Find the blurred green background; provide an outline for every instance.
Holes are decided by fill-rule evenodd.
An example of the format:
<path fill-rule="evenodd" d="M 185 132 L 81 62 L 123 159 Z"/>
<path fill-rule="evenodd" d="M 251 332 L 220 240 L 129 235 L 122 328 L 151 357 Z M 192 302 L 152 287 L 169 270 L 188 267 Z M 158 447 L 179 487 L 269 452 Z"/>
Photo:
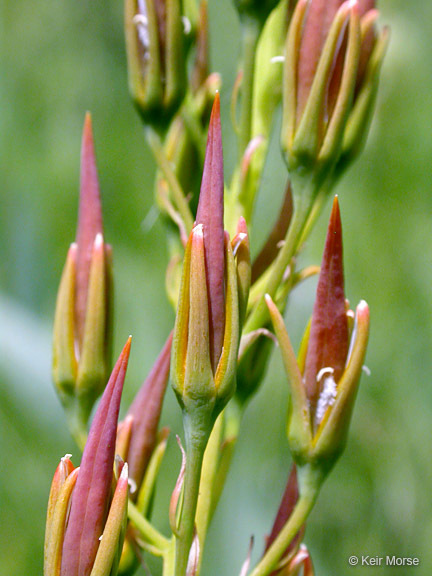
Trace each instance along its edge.
<path fill-rule="evenodd" d="M 78 464 L 80 454 L 66 430 L 62 411 L 52 386 L 50 374 L 51 328 L 57 287 L 69 243 L 74 239 L 78 191 L 80 139 L 85 110 L 92 111 L 105 218 L 106 239 L 114 246 L 116 293 L 115 352 L 119 351 L 129 333 L 135 337 L 123 406 L 130 400 L 149 369 L 175 318 L 164 296 L 164 272 L 167 262 L 165 227 L 159 218 L 150 232 L 143 223 L 153 204 L 153 167 L 137 115 L 128 101 L 121 1 L 1 0 L 0 125 L 1 153 L 0 310 L 0 575 L 42 574 L 45 509 L 52 476 L 60 456 L 72 451 Z M 367 362 L 372 376 L 363 377 L 347 449 L 325 486 L 309 522 L 306 539 L 319 576 L 391 574 L 394 568 L 348 567 L 350 554 L 419 556 L 421 567 L 397 571 L 401 574 L 430 574 L 432 569 L 432 357 L 432 224 L 432 3 L 421 0 L 381 0 L 382 21 L 392 26 L 392 40 L 383 71 L 378 107 L 366 151 L 338 187 L 344 227 L 347 296 L 354 305 L 363 297 L 371 306 L 372 330 Z M 203 571 L 207 576 L 238 575 L 252 534 L 256 535 L 254 558 L 258 558 L 276 510 L 291 465 L 285 435 L 287 389 L 279 355 L 274 354 L 266 382 L 249 407 L 224 495 L 211 530 Z M 229 103 L 238 43 L 238 21 L 229 0 L 209 0 L 213 69 L 222 72 L 223 129 L 228 174 L 234 143 L 229 120 Z M 256 250 L 275 211 L 285 175 L 276 140 L 256 213 L 254 245 Z M 312 279 L 293 295 L 286 319 L 296 346 L 312 308 L 315 284 Z M 181 458 L 172 437 L 156 501 L 158 526 L 167 529 L 166 508 Z M 328 205 L 302 256 L 306 264 L 320 261 L 329 209 Z M 181 432 L 181 421 L 173 394 L 169 389 L 162 421 L 176 433 Z"/>

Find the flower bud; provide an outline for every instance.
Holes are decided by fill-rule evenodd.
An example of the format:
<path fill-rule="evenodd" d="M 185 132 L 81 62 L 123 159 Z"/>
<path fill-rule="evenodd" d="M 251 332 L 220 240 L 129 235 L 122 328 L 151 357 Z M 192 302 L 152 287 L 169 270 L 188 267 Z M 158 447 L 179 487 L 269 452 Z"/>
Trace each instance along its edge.
<path fill-rule="evenodd" d="M 186 62 L 184 52 L 184 35 L 180 0 L 125 0 L 125 27 L 128 64 L 129 88 L 133 100 L 145 123 L 152 125 L 166 125 L 174 115 L 183 99 L 187 83 L 186 76 Z"/>
<path fill-rule="evenodd" d="M 66 519 L 70 504 L 70 500 L 73 489 L 75 485 L 79 468 L 75 468 L 72 463 L 69 454 L 61 459 L 53 478 L 49 497 L 45 535 L 44 558 L 44 576 L 51 576 L 58 575 L 60 569 L 62 548 Z"/>
<path fill-rule="evenodd" d="M 135 397 L 128 411 L 124 422 L 126 426 L 130 423 L 128 447 L 122 457 L 129 465 L 129 476 L 137 488 L 131 496 L 135 502 L 149 462 L 157 443 L 158 426 L 166 387 L 169 375 L 170 359 L 172 335 L 170 335 L 165 344 L 148 376 Z"/>
<path fill-rule="evenodd" d="M 61 576 L 110 576 L 114 561 L 118 561 L 119 553 L 121 549 L 127 504 L 127 465 L 123 466 L 112 501 L 111 492 L 113 477 L 114 455 L 118 416 L 123 385 L 129 357 L 131 339 L 129 338 L 114 368 L 95 415 L 83 455 L 80 470 L 72 496 L 62 545 Z"/>
<path fill-rule="evenodd" d="M 291 171 L 305 167 L 309 170 L 330 171 L 339 157 L 345 126 L 352 102 L 356 82 L 361 46 L 360 22 L 357 3 L 350 0 L 344 3 L 339 0 L 326 1 L 322 0 L 312 0 L 308 8 L 307 0 L 299 0 L 289 29 L 286 50 L 283 121 L 281 142 L 286 161 Z"/>
<path fill-rule="evenodd" d="M 220 122 L 219 99 L 217 94 L 211 117 L 196 225 L 191 233 L 186 247 L 179 301 L 173 339 L 171 366 L 173 386 L 183 408 L 189 413 L 204 407 L 213 420 L 234 393 L 236 359 L 239 340 L 239 307 L 236 268 L 231 244 L 223 229 L 223 164 Z"/>
<path fill-rule="evenodd" d="M 366 138 L 377 90 L 379 73 L 385 50 L 388 35 L 386 30 L 377 38 L 373 26 L 378 14 L 372 0 L 330 0 L 310 0 L 299 0 L 289 31 L 287 41 L 287 58 L 285 67 L 284 112 L 281 143 L 290 171 L 304 166 L 319 172 L 322 179 L 328 176 L 341 159 L 337 168 L 338 172 L 359 152 Z"/>
<path fill-rule="evenodd" d="M 95 401 L 102 391 L 109 375 L 111 351 L 112 329 L 111 301 L 112 297 L 111 246 L 105 244 L 103 238 L 101 207 L 90 115 L 87 114 L 84 127 L 81 158 L 81 178 L 79 212 L 76 243 L 72 244 L 69 250 L 58 293 L 54 325 L 53 358 L 53 379 L 66 412 L 72 433 L 79 444 L 83 445 L 85 441 L 87 421 Z"/>
<path fill-rule="evenodd" d="M 352 411 L 365 357 L 369 327 L 369 308 L 363 300 L 357 307 L 354 328 L 351 333 L 348 319 L 353 313 L 347 312 L 344 291 L 342 248 L 342 233 L 337 196 L 333 205 L 318 285 L 312 320 L 302 344 L 299 362 L 296 361 L 282 317 L 270 297 L 266 298 L 291 386 L 291 403 L 288 427 L 288 436 L 293 457 L 300 469 L 306 465 L 316 470 L 322 480 L 334 464 L 343 450 L 347 437 Z"/>

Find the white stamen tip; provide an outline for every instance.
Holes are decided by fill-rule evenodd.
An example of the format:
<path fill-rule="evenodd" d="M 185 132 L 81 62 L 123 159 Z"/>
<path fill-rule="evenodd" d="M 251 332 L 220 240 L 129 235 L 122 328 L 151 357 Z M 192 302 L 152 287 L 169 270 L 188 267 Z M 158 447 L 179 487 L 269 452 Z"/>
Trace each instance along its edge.
<path fill-rule="evenodd" d="M 191 34 L 190 33 L 192 29 L 192 26 L 190 21 L 188 17 L 183 16 L 182 19 L 184 30 L 185 35 Z"/>
<path fill-rule="evenodd" d="M 101 541 L 103 538 L 103 534 L 99 537 L 99 541 Z"/>
<path fill-rule="evenodd" d="M 275 56 L 270 59 L 270 63 L 281 63 L 285 62 L 285 56 L 281 55 L 277 55 L 279 56 Z"/>
<path fill-rule="evenodd" d="M 72 458 L 72 454 L 68 454 L 70 453 L 66 454 L 65 455 L 63 458 L 62 456 L 62 460 L 68 460 Z"/>
<path fill-rule="evenodd" d="M 318 373 L 316 377 L 316 381 L 319 382 L 320 382 L 322 378 L 325 374 L 329 374 L 330 375 L 334 374 L 334 369 L 331 367 L 323 367 Z"/>

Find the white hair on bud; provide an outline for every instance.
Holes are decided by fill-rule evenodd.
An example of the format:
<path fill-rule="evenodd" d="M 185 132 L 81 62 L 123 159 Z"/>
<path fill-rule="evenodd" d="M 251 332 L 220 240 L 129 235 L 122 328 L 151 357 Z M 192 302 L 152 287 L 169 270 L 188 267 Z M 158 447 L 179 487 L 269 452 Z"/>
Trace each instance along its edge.
<path fill-rule="evenodd" d="M 192 29 L 192 27 L 190 19 L 185 16 L 182 16 L 182 21 L 185 35 L 189 35 Z"/>
<path fill-rule="evenodd" d="M 143 46 L 146 50 L 149 48 L 150 42 L 148 28 L 148 21 L 146 4 L 145 0 L 138 0 L 138 12 L 133 18 L 133 22 L 137 27 L 138 36 Z"/>
<path fill-rule="evenodd" d="M 362 371 L 368 376 L 372 375 L 371 374 L 371 370 L 365 365 L 362 366 Z"/>
<path fill-rule="evenodd" d="M 330 375 L 334 374 L 334 369 L 331 367 L 323 367 L 318 373 L 316 377 L 316 381 L 319 382 L 321 381 L 322 377 L 326 374 L 330 374 Z"/>
<path fill-rule="evenodd" d="M 320 376 L 328 375 L 324 378 L 322 391 L 319 397 L 315 415 L 315 424 L 318 426 L 321 422 L 328 408 L 334 404 L 336 398 L 337 390 L 336 383 L 333 377 L 334 369 L 329 367 L 320 370 L 317 376 L 317 381 L 321 380 Z"/>

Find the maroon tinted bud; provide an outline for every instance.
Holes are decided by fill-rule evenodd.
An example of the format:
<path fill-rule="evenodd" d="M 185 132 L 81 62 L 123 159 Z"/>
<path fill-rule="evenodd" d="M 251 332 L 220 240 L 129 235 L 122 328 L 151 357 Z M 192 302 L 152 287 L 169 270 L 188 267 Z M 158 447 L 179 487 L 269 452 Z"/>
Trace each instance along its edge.
<path fill-rule="evenodd" d="M 95 415 L 84 451 L 79 474 L 72 498 L 71 508 L 63 545 L 63 553 L 61 569 L 61 576 L 89 576 L 97 553 L 106 518 L 110 500 L 113 477 L 113 469 L 118 416 L 122 391 L 129 357 L 131 338 L 129 338 L 114 368 Z"/>
<path fill-rule="evenodd" d="M 210 120 L 204 168 L 196 220 L 196 225 L 203 224 L 207 292 L 208 294 L 210 342 L 210 354 L 213 373 L 215 372 L 222 350 L 225 327 L 225 295 L 224 291 L 225 259 L 223 214 L 224 185 L 222 140 L 221 131 L 219 94 L 217 92 Z"/>

